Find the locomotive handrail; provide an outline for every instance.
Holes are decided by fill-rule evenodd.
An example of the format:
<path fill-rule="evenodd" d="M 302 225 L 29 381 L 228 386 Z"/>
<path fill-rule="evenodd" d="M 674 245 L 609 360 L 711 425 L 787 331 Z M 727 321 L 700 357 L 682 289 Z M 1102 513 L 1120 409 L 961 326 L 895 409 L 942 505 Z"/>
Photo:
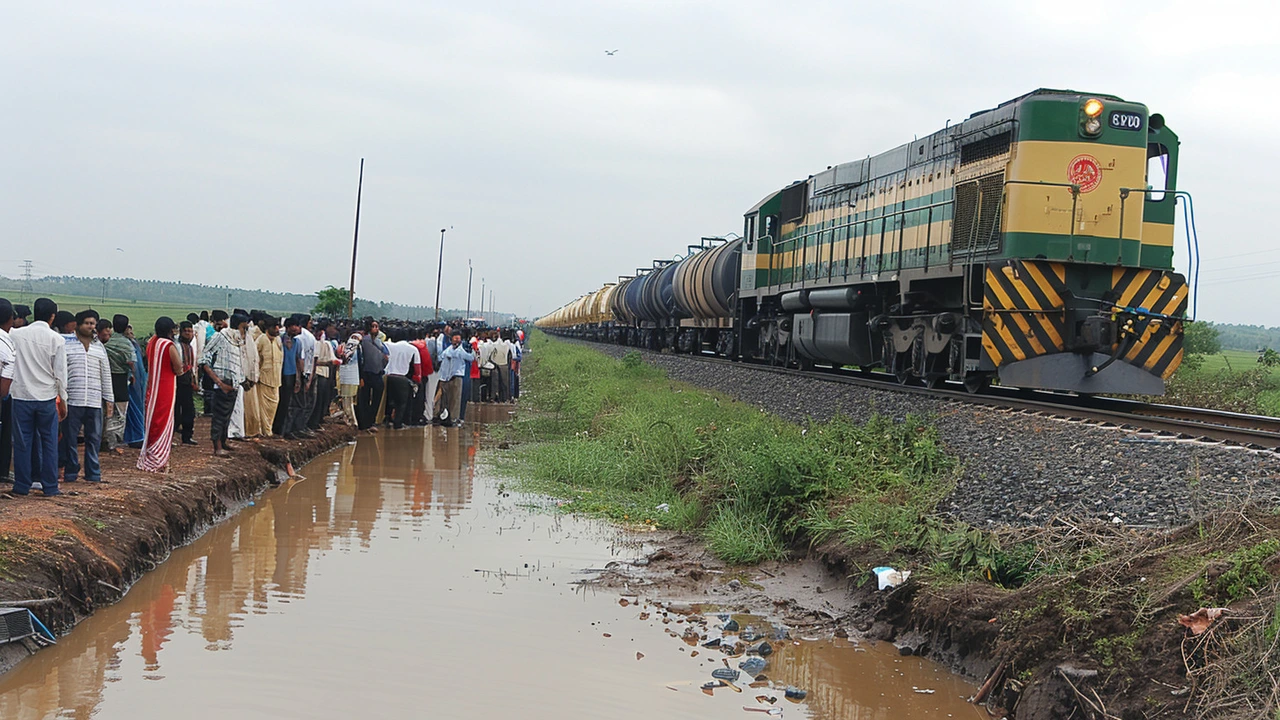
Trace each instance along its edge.
<path fill-rule="evenodd" d="M 1119 189 L 1120 201 L 1120 224 L 1119 237 L 1123 240 L 1123 233 L 1126 203 L 1130 194 L 1137 193 L 1143 195 L 1145 201 L 1147 195 L 1157 193 L 1174 196 L 1175 204 L 1180 198 L 1183 202 L 1184 228 L 1187 238 L 1188 266 L 1188 277 L 1191 281 L 1191 315 L 1189 319 L 1193 322 L 1197 312 L 1199 258 L 1198 235 L 1195 230 L 1193 202 L 1191 194 L 1187 191 L 1156 188 L 1123 188 Z"/>

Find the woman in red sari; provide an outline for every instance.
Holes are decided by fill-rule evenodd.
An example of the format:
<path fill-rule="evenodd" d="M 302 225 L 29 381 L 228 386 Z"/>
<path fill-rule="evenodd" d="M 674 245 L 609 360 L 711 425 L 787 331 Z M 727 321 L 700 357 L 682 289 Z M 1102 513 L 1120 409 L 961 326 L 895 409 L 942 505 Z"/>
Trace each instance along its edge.
<path fill-rule="evenodd" d="M 138 468 L 150 472 L 166 471 L 171 450 L 174 425 L 174 406 L 176 390 L 176 377 L 184 372 L 182 354 L 172 339 L 175 323 L 169 317 L 159 317 L 156 322 L 154 335 L 147 344 L 145 358 L 149 372 L 145 400 L 145 436 L 142 450 L 137 463 Z"/>

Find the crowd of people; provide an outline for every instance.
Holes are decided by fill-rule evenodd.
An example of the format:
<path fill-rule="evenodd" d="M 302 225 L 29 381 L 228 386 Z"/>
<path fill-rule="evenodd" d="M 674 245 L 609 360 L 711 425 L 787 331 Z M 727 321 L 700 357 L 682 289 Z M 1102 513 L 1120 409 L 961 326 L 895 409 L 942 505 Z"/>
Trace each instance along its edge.
<path fill-rule="evenodd" d="M 211 453 L 220 458 L 234 454 L 234 442 L 277 436 L 292 440 L 312 438 L 325 422 L 338 419 L 369 433 L 384 425 L 397 429 L 431 424 L 453 427 L 465 422 L 468 404 L 484 402 L 509 403 L 519 397 L 519 369 L 524 350 L 522 330 L 478 329 L 464 324 L 328 320 L 298 312 L 283 319 L 262 311 L 204 312 L 177 323 L 167 316 L 156 320 L 151 337 L 140 343 L 126 315 L 116 315 L 108 321 L 91 309 L 74 314 L 59 310 L 55 302 L 41 297 L 30 307 L 0 300 L 0 481 L 13 482 L 12 495 L 27 496 L 37 484 L 45 497 L 61 494 L 60 482 L 102 482 L 100 453 L 139 449 L 137 468 L 152 472 L 168 472 L 171 449 L 178 445 L 200 445 L 195 436 L 197 397 L 209 421 Z"/>

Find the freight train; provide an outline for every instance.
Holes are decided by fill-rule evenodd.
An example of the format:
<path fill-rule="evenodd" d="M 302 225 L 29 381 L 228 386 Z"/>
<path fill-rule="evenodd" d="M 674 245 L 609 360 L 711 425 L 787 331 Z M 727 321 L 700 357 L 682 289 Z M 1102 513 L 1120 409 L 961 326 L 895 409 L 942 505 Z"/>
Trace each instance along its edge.
<path fill-rule="evenodd" d="M 674 352 L 705 353 L 792 366 L 827 365 L 885 369 L 903 383 L 956 380 L 975 393 L 995 378 L 1003 385 L 1090 393 L 1164 394 L 1164 382 L 1180 365 L 1190 289 L 1186 277 L 1174 271 L 1175 211 L 1191 197 L 1177 189 L 1179 140 L 1160 114 L 1114 96 L 1040 89 L 886 152 L 832 167 L 770 193 L 746 212 L 741 236 L 704 239 L 673 260 L 659 260 L 541 317 L 535 324 L 551 333 Z M 1188 255 L 1198 256 L 1191 224 L 1187 225 Z"/>

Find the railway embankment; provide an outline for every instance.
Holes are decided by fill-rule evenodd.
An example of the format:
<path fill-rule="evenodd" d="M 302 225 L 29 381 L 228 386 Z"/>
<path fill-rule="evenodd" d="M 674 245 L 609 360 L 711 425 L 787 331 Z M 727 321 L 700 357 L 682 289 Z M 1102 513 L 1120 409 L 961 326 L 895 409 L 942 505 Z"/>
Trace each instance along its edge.
<path fill-rule="evenodd" d="M 284 477 L 289 466 L 297 467 L 326 450 L 353 439 L 355 430 L 344 425 L 328 424 L 312 439 L 297 441 L 274 439 L 233 443 L 234 456 L 224 459 L 213 457 L 205 440 L 201 447 L 175 446 L 168 474 L 152 474 L 135 469 L 137 451 L 102 454 L 103 483 L 64 483 L 60 497 L 44 498 L 35 493 L 25 498 L 0 493 L 0 606 L 27 607 L 56 634 L 63 633 L 101 607 L 118 601 L 136 580 L 164 560 L 173 549 L 194 540 L 214 524 L 247 506 L 262 489 Z M 0 673 L 28 654 L 21 643 L 0 645 Z M 197 436 L 207 438 L 207 421 L 198 419 Z"/>
<path fill-rule="evenodd" d="M 1015 717 L 1270 717 L 1276 714 L 1280 632 L 1280 467 L 1270 455 L 1180 442 L 1152 442 L 1125 432 L 721 364 L 613 348 L 594 349 L 539 337 L 528 360 L 521 418 L 509 429 L 514 461 L 527 487 L 561 498 L 564 510 L 602 515 L 644 529 L 660 528 L 663 548 L 641 567 L 618 566 L 601 581 L 683 600 L 696 597 L 772 610 L 790 621 L 930 655 L 983 682 L 982 702 Z M 880 566 L 912 571 L 905 584 L 879 591 L 870 569 Z"/>

